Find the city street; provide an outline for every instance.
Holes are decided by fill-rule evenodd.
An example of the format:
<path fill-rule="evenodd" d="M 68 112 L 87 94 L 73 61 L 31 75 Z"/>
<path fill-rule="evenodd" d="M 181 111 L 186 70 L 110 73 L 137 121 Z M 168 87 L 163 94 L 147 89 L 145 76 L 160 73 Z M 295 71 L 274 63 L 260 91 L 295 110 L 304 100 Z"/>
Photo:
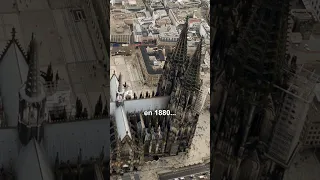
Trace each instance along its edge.
<path fill-rule="evenodd" d="M 203 165 L 192 166 L 188 168 L 184 168 L 180 170 L 177 170 L 173 172 L 162 174 L 164 175 L 159 175 L 159 180 L 168 180 L 183 177 L 185 177 L 186 180 L 187 178 L 191 179 L 190 176 L 191 175 L 195 175 L 195 178 L 203 173 L 209 172 L 210 168 L 210 165 L 209 164 Z M 208 178 L 209 180 L 209 177 Z"/>

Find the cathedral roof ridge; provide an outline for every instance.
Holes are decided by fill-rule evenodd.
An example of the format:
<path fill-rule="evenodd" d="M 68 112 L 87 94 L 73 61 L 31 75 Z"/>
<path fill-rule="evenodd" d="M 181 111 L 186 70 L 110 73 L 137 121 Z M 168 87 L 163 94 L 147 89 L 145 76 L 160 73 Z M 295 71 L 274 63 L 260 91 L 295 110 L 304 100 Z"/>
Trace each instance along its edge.
<path fill-rule="evenodd" d="M 17 175 L 18 179 L 25 177 L 27 175 L 32 177 L 34 177 L 30 179 L 46 179 L 50 180 L 53 179 L 53 173 L 50 168 L 50 166 L 47 160 L 46 158 L 45 160 L 44 152 L 40 145 L 39 145 L 38 141 L 33 138 L 32 138 L 26 146 L 24 146 L 20 154 L 19 155 L 19 159 L 20 163 L 17 163 Z"/>
<path fill-rule="evenodd" d="M 116 111 L 115 118 L 117 126 L 117 131 L 118 129 L 119 136 L 121 139 L 121 140 L 128 136 L 131 138 L 133 138 L 132 137 L 129 124 L 124 107 L 122 106 L 118 106 L 120 107 L 117 107 L 115 111 Z"/>
<path fill-rule="evenodd" d="M 115 73 L 115 71 L 110 78 L 110 82 L 114 76 L 117 80 L 118 79 L 117 75 Z"/>
<path fill-rule="evenodd" d="M 118 92 L 120 93 L 124 93 L 122 92 L 123 90 L 122 85 L 123 87 L 122 80 L 122 76 L 121 71 L 118 77 L 118 83 L 119 81 L 118 88 Z"/>

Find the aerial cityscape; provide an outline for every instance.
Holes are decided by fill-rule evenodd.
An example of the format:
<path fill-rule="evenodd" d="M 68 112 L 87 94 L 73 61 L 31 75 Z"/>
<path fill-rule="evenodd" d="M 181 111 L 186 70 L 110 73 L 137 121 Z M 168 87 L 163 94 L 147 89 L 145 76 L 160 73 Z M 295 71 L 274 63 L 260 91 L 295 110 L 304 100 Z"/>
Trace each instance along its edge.
<path fill-rule="evenodd" d="M 210 179 L 209 167 L 210 157 L 210 114 L 209 110 L 210 102 L 210 28 L 208 24 L 209 1 L 191 0 L 180 1 L 172 0 L 110 0 L 110 138 L 111 147 L 110 164 L 111 179 L 171 180 L 182 179 Z"/>
<path fill-rule="evenodd" d="M 210 19 L 212 32 L 211 47 L 211 71 L 212 78 L 211 89 L 213 93 L 211 97 L 211 146 L 211 165 L 210 170 L 211 178 L 215 180 L 315 180 L 320 178 L 320 156 L 319 148 L 320 144 L 319 107 L 320 98 L 319 94 L 320 72 L 319 66 L 320 48 L 320 32 L 319 25 L 320 11 L 319 0 L 254 0 L 250 1 L 235 0 L 231 1 L 211 1 L 212 10 Z"/>

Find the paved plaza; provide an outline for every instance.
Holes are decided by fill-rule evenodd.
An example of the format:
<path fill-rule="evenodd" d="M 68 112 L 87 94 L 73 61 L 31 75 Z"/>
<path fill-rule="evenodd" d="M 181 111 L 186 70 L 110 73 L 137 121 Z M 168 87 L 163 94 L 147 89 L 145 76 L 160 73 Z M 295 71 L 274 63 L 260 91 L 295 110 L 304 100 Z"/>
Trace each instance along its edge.
<path fill-rule="evenodd" d="M 113 73 L 116 73 L 117 77 L 121 72 L 123 80 L 123 83 L 126 82 L 130 89 L 137 94 L 137 97 L 141 92 L 145 93 L 146 91 L 151 92 L 156 90 L 156 88 L 157 87 L 144 85 L 143 80 L 143 76 L 138 64 L 137 63 L 134 59 L 136 57 L 132 56 L 111 56 L 110 61 L 110 75 L 111 77 Z"/>

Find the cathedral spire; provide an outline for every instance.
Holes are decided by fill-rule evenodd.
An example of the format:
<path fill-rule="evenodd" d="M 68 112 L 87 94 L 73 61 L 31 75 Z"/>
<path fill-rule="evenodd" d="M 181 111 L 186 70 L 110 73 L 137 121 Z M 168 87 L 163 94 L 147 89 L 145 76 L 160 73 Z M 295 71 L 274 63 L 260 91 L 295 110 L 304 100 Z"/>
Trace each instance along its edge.
<path fill-rule="evenodd" d="M 186 17 L 185 23 L 181 32 L 177 43 L 173 52 L 171 56 L 171 61 L 173 64 L 173 66 L 185 68 L 187 63 L 186 64 L 187 54 L 187 43 L 188 25 L 188 17 Z"/>
<path fill-rule="evenodd" d="M 26 86 L 25 91 L 27 96 L 32 97 L 36 97 L 40 92 L 39 77 L 39 73 L 38 54 L 38 45 L 34 36 L 34 34 L 32 34 L 32 38 L 30 43 L 29 58 L 29 68 L 26 82 Z"/>
<path fill-rule="evenodd" d="M 118 80 L 119 82 L 118 88 L 118 92 L 120 92 L 121 94 L 122 90 L 122 76 L 120 72 Z"/>
<path fill-rule="evenodd" d="M 185 73 L 184 80 L 185 89 L 189 91 L 195 90 L 195 89 L 199 88 L 200 82 L 200 75 L 201 57 L 202 45 L 203 41 L 203 37 L 202 37 L 192 58 L 191 57 L 191 61 Z"/>
<path fill-rule="evenodd" d="M 12 29 L 11 35 L 12 33 L 12 39 L 15 39 L 16 33 L 16 31 L 14 27 Z"/>

